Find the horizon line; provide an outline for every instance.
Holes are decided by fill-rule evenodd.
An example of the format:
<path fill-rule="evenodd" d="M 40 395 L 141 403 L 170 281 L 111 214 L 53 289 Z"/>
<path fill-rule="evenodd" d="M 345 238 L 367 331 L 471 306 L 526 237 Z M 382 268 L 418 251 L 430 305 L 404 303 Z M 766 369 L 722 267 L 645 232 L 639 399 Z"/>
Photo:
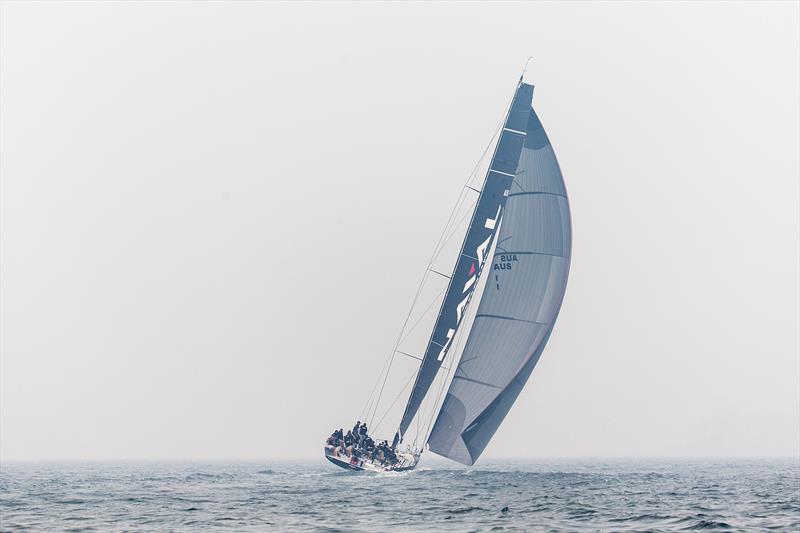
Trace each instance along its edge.
<path fill-rule="evenodd" d="M 285 457 L 271 458 L 263 457 L 223 458 L 219 457 L 199 458 L 144 457 L 118 458 L 6 458 L 0 457 L 0 464 L 25 463 L 212 463 L 223 464 L 271 462 L 318 462 L 325 464 L 324 457 L 303 456 L 305 457 Z M 795 455 L 657 455 L 571 456 L 503 456 L 486 458 L 480 463 L 491 463 L 501 461 L 517 461 L 521 460 L 532 461 L 550 461 L 554 460 L 571 461 L 647 460 L 795 460 L 800 462 L 800 454 Z M 436 455 L 431 455 L 427 457 L 436 461 L 453 462 L 447 458 Z"/>

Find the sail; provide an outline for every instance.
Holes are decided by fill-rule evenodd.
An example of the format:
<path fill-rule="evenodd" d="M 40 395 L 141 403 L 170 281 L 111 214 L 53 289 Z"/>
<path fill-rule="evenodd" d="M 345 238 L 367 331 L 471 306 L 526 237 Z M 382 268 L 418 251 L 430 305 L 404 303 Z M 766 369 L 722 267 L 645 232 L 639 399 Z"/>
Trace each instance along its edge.
<path fill-rule="evenodd" d="M 446 292 L 396 436 L 393 445 L 397 444 L 415 416 L 437 373 L 448 351 L 475 288 L 476 282 L 492 244 L 514 178 L 525 137 L 524 133 L 532 98 L 533 86 L 520 82 L 516 90 L 487 173 L 484 184 Z"/>
<path fill-rule="evenodd" d="M 538 361 L 550 335 L 562 302 L 568 275 L 571 245 L 571 226 L 568 202 L 559 166 L 549 141 L 535 112 L 529 109 L 525 138 L 514 182 L 508 197 L 491 266 L 481 300 L 459 364 L 428 440 L 429 448 L 436 453 L 467 465 L 474 464 L 508 412 Z"/>

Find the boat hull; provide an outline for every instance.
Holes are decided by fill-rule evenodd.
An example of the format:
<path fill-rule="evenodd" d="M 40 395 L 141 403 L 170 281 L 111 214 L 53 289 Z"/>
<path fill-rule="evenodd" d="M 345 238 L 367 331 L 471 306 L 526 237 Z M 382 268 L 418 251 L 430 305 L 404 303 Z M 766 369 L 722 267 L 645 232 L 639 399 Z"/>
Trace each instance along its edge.
<path fill-rule="evenodd" d="M 419 458 L 419 454 L 401 453 L 397 455 L 400 459 L 398 464 L 391 466 L 387 466 L 370 460 L 366 458 L 353 457 L 342 454 L 338 454 L 336 450 L 333 446 L 325 446 L 325 457 L 333 464 L 343 469 L 357 471 L 384 472 L 397 472 L 413 470 L 417 465 Z"/>

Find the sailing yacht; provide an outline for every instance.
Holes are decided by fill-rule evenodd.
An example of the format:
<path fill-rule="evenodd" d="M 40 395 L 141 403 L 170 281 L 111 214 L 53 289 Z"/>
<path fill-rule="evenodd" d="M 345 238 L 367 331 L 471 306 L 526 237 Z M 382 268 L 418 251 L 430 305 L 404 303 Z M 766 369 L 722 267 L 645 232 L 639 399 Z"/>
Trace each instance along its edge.
<path fill-rule="evenodd" d="M 382 453 L 364 450 L 329 439 L 324 452 L 330 462 L 345 469 L 373 471 L 397 471 L 414 469 L 424 449 L 466 465 L 473 465 L 484 451 L 532 373 L 551 334 L 565 294 L 571 256 L 571 225 L 569 204 L 561 172 L 553 148 L 532 105 L 534 86 L 523 81 L 523 72 L 506 113 L 481 188 L 473 190 L 478 197 L 455 264 L 449 276 L 449 281 L 425 350 L 420 361 L 406 405 L 391 443 L 392 461 Z M 433 400 L 437 408 L 431 415 L 432 426 L 419 445 L 403 441 L 424 400 L 438 392 L 431 389 L 446 360 L 453 370 L 445 394 Z M 467 331 L 459 331 L 471 302 L 476 296 L 480 301 Z M 449 355 L 457 339 L 466 337 L 457 365 Z"/>

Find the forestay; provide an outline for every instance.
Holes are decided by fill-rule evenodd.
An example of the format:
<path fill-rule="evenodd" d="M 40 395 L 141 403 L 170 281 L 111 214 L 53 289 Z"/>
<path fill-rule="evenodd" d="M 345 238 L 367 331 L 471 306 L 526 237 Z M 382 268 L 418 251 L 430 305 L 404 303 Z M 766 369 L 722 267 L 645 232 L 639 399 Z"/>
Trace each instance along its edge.
<path fill-rule="evenodd" d="M 532 108 L 528 108 L 524 142 L 502 220 L 495 252 L 482 297 L 459 364 L 428 440 L 429 448 L 436 453 L 467 465 L 474 464 L 503 420 L 536 365 L 550 335 L 564 295 L 570 262 L 571 230 L 569 207 L 560 169 L 546 133 Z"/>

